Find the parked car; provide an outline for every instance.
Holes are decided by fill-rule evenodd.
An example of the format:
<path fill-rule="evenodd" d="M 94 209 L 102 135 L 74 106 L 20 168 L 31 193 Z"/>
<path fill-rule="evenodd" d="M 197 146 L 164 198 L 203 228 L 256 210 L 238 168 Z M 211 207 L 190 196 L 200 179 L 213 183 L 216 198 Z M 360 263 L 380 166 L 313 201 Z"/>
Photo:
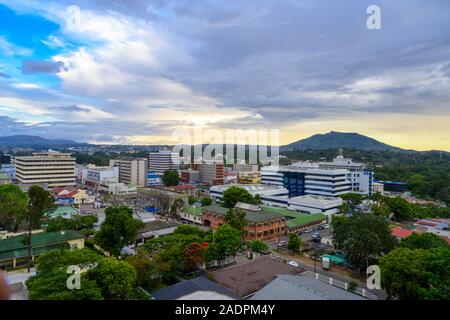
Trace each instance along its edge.
<path fill-rule="evenodd" d="M 289 261 L 288 264 L 295 267 L 299 267 L 299 264 L 295 261 Z"/>
<path fill-rule="evenodd" d="M 313 242 L 317 242 L 320 243 L 321 241 L 321 237 L 320 233 L 315 233 L 313 234 L 312 235 L 312 240 Z"/>
<path fill-rule="evenodd" d="M 283 240 L 279 242 L 277 246 L 279 247 L 283 247 L 287 245 L 287 242 Z"/>
<path fill-rule="evenodd" d="M 325 227 L 326 226 L 322 225 L 318 227 L 317 230 L 325 230 Z"/>

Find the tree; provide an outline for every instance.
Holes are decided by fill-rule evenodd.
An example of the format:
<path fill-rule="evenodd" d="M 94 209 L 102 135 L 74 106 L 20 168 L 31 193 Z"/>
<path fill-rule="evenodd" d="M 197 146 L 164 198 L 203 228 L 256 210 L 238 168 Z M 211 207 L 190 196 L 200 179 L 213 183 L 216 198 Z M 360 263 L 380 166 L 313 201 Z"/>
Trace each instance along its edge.
<path fill-rule="evenodd" d="M 253 201 L 255 205 L 261 205 L 262 203 L 261 196 L 258 194 L 257 193 L 254 197 Z"/>
<path fill-rule="evenodd" d="M 22 192 L 18 186 L 11 184 L 8 184 L 0 186 L 0 224 L 6 226 L 7 230 L 13 232 L 17 231 L 21 223 L 25 219 L 28 208 L 28 197 L 26 193 Z"/>
<path fill-rule="evenodd" d="M 103 299 L 100 287 L 98 286 L 96 282 L 88 277 L 86 272 L 81 273 L 80 278 L 81 289 L 71 290 L 67 288 L 67 280 L 70 275 L 66 271 L 68 266 L 75 265 L 83 269 L 91 267 L 105 258 L 90 249 L 83 249 L 70 251 L 66 249 L 56 249 L 48 252 L 40 256 L 37 261 L 37 268 L 36 275 L 29 278 L 26 283 L 29 294 L 29 298 L 32 300 L 40 299 L 45 300 L 92 300 Z"/>
<path fill-rule="evenodd" d="M 77 215 L 72 218 L 68 219 L 61 217 L 57 217 L 50 220 L 48 222 L 46 229 L 47 232 L 55 231 L 72 230 L 78 231 L 86 236 L 91 235 L 95 233 L 94 229 L 94 224 L 98 222 L 98 217 L 94 215 L 80 216 L 82 215 Z"/>
<path fill-rule="evenodd" d="M 381 276 L 381 282 L 382 286 L 390 296 L 394 296 L 400 299 L 441 299 L 446 300 L 450 299 L 450 295 L 448 289 L 450 285 L 450 271 L 448 267 L 450 264 L 450 250 L 448 246 L 430 248 L 429 250 L 419 249 L 412 249 L 400 247 L 392 251 L 380 260 Z"/>
<path fill-rule="evenodd" d="M 165 171 L 161 179 L 162 179 L 163 184 L 166 186 L 175 186 L 179 184 L 180 178 L 177 171 L 175 170 L 168 170 L 166 171 Z"/>
<path fill-rule="evenodd" d="M 204 262 L 204 258 L 206 251 L 205 246 L 202 244 L 198 242 L 193 242 L 185 248 L 184 253 L 184 260 L 183 264 L 184 266 L 184 270 L 189 271 L 193 271 L 197 270 L 200 265 Z"/>
<path fill-rule="evenodd" d="M 391 235 L 391 231 L 387 222 L 382 218 L 372 214 L 362 213 L 355 213 L 352 216 L 336 221 L 333 228 L 333 236 L 334 242 L 338 250 L 342 250 L 351 264 L 352 264 L 355 270 L 359 269 L 363 266 L 368 264 L 369 258 L 376 259 L 392 250 L 395 246 L 396 242 L 395 238 Z"/>
<path fill-rule="evenodd" d="M 88 275 L 90 279 L 95 280 L 102 292 L 102 295 L 107 299 L 127 299 L 132 294 L 136 284 L 137 276 L 136 270 L 129 264 L 123 261 L 120 261 L 113 258 L 101 260 L 97 266 L 91 270 L 90 270 Z"/>
<path fill-rule="evenodd" d="M 250 242 L 250 247 L 254 253 L 255 252 L 264 253 L 268 251 L 268 247 L 266 243 L 260 240 L 254 240 Z"/>
<path fill-rule="evenodd" d="M 213 238 L 213 242 L 208 246 L 206 255 L 207 261 L 224 259 L 229 256 L 235 256 L 239 247 L 241 243 L 241 232 L 227 224 L 225 224 L 216 229 Z"/>
<path fill-rule="evenodd" d="M 298 236 L 298 235 L 294 233 L 290 233 L 287 247 L 291 252 L 299 252 L 301 245 L 301 240 Z"/>
<path fill-rule="evenodd" d="M 95 234 L 94 241 L 104 249 L 110 252 L 114 255 L 119 255 L 122 248 L 130 244 L 135 241 L 139 230 L 143 228 L 144 224 L 142 221 L 133 218 L 132 213 L 133 213 L 132 209 L 126 206 L 119 206 L 115 207 L 108 207 L 105 211 L 105 220 L 101 226 L 100 230 Z"/>
<path fill-rule="evenodd" d="M 448 187 L 443 188 L 439 191 L 436 194 L 436 198 L 444 202 L 447 206 L 448 207 L 450 207 L 450 186 L 446 186 Z"/>
<path fill-rule="evenodd" d="M 201 198 L 201 205 L 204 206 L 210 206 L 212 203 L 212 199 L 208 197 L 205 197 Z"/>
<path fill-rule="evenodd" d="M 251 194 L 245 189 L 240 187 L 234 186 L 233 186 L 224 191 L 223 194 L 223 206 L 227 208 L 232 208 L 235 206 L 237 202 L 240 202 L 252 204 L 254 200 Z"/>
<path fill-rule="evenodd" d="M 42 188 L 43 187 L 33 185 L 29 188 L 28 193 L 28 200 L 29 198 L 27 217 L 28 236 L 26 239 L 28 245 L 27 268 L 30 273 L 31 268 L 32 232 L 32 228 L 39 228 L 41 224 L 43 218 L 44 212 L 55 206 L 53 197 L 50 193 Z"/>
<path fill-rule="evenodd" d="M 358 193 L 349 193 L 341 195 L 341 197 L 345 202 L 349 204 L 351 210 L 353 211 L 356 206 L 362 203 L 364 196 Z"/>
<path fill-rule="evenodd" d="M 247 224 L 245 211 L 235 208 L 237 209 L 230 208 L 226 214 L 224 218 L 224 222 L 234 228 L 238 230 L 244 235 L 245 231 L 245 228 Z"/>
<path fill-rule="evenodd" d="M 383 201 L 380 202 L 372 205 L 372 211 L 375 215 L 386 218 L 390 215 L 391 211 L 388 205 Z"/>
<path fill-rule="evenodd" d="M 397 221 L 406 221 L 412 219 L 413 215 L 412 207 L 405 199 L 398 197 L 394 197 L 396 198 L 386 198 L 385 200 L 391 211 L 394 215 L 394 219 Z"/>
<path fill-rule="evenodd" d="M 432 233 L 427 233 L 419 234 L 413 233 L 413 234 L 401 240 L 400 247 L 412 249 L 427 249 L 444 246 L 444 247 L 448 245 L 446 240 L 445 240 L 439 236 Z"/>
<path fill-rule="evenodd" d="M 189 195 L 188 197 L 188 201 L 189 205 L 190 205 L 192 206 L 197 200 L 195 196 Z"/>

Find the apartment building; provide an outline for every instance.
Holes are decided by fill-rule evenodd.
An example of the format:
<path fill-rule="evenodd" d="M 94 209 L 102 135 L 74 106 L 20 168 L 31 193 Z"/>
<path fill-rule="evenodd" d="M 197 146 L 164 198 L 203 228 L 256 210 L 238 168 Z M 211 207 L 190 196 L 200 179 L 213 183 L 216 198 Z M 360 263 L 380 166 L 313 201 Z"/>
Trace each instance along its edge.
<path fill-rule="evenodd" d="M 119 168 L 119 182 L 126 184 L 132 184 L 140 186 L 145 186 L 146 184 L 147 172 L 148 160 L 144 158 L 122 158 L 110 160 L 110 165 L 115 166 Z"/>
<path fill-rule="evenodd" d="M 351 185 L 351 190 L 355 192 L 360 192 L 365 194 L 372 195 L 374 191 L 374 177 L 373 170 L 362 163 L 353 162 L 351 158 L 346 158 L 341 154 L 334 158 L 332 162 L 318 162 L 319 168 L 326 169 L 344 169 L 348 170 L 347 177 Z"/>
<path fill-rule="evenodd" d="M 88 165 L 83 171 L 83 183 L 86 187 L 91 188 L 97 190 L 103 190 L 108 189 L 107 185 L 110 183 L 118 183 L 119 179 L 119 167 L 102 166 Z"/>
<path fill-rule="evenodd" d="M 149 155 L 148 167 L 149 171 L 152 171 L 159 175 L 163 175 L 165 171 L 170 170 L 178 170 L 180 165 L 180 157 L 178 153 L 174 153 L 170 151 L 161 151 L 157 152 L 150 152 Z"/>
<path fill-rule="evenodd" d="M 198 165 L 199 171 L 199 178 L 201 183 L 205 183 L 211 185 L 220 185 L 224 184 L 224 164 L 222 163 L 203 163 Z"/>
<path fill-rule="evenodd" d="M 198 183 L 200 180 L 200 174 L 198 170 L 182 170 L 181 173 L 180 178 L 180 182 L 189 184 L 192 183 Z"/>
<path fill-rule="evenodd" d="M 328 196 L 335 197 L 350 192 L 351 190 L 350 182 L 347 178 L 348 170 L 344 169 L 325 169 L 319 168 L 318 164 L 306 163 L 299 163 L 289 166 L 270 166 L 261 168 L 261 184 L 284 187 L 289 191 L 289 197 L 295 197 L 302 196 L 307 194 L 312 195 Z"/>
<path fill-rule="evenodd" d="M 19 156 L 15 158 L 14 162 L 16 169 L 16 177 L 20 184 L 45 184 L 51 187 L 73 185 L 75 184 L 75 158 L 69 153 L 64 153 L 49 151 L 50 152 L 35 153 L 31 156 Z"/>

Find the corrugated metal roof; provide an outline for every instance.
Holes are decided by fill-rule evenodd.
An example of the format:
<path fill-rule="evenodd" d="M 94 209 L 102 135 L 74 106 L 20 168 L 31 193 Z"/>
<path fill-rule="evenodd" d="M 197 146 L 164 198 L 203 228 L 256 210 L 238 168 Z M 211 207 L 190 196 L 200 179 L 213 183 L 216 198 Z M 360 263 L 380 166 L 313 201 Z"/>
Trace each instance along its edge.
<path fill-rule="evenodd" d="M 302 274 L 297 276 L 289 275 L 278 275 L 276 279 L 275 279 L 251 297 L 251 300 L 366 300 L 365 298 L 315 279 Z"/>

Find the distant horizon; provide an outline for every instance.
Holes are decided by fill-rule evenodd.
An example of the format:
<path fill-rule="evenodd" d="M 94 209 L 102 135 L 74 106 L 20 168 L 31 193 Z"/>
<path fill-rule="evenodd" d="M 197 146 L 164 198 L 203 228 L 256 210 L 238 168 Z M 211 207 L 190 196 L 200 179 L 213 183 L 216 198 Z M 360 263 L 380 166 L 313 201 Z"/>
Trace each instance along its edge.
<path fill-rule="evenodd" d="M 163 147 L 168 146 L 170 147 L 178 144 L 162 143 L 137 144 L 107 143 L 95 143 L 80 141 L 73 140 L 69 139 L 53 138 L 40 135 L 12 134 L 14 135 L 4 135 L 0 136 L 0 137 L 25 136 L 30 136 L 37 137 L 50 140 L 66 140 L 81 144 L 99 145 L 104 146 L 135 146 L 139 147 L 152 146 L 156 147 L 160 146 Z M 354 134 L 358 134 L 370 138 L 374 139 L 379 142 L 395 148 L 399 148 L 406 151 L 416 151 L 420 152 L 435 151 L 450 152 L 450 150 L 428 149 L 424 150 L 420 150 L 409 148 L 405 148 L 397 145 L 393 145 L 384 141 L 380 141 L 374 137 L 365 135 L 358 132 L 344 132 L 332 130 L 322 133 L 316 133 L 309 136 L 292 141 L 284 144 L 280 144 L 279 147 L 283 147 L 311 137 L 315 135 L 322 135 L 333 132 L 337 133 Z M 340 147 L 330 148 L 328 149 L 339 149 Z M 207 145 L 209 143 L 203 143 L 203 145 Z M 267 146 L 272 146 L 271 144 L 267 144 Z M 192 145 L 199 145 L 197 144 L 189 144 Z M 216 145 L 213 142 L 212 145 Z"/>

